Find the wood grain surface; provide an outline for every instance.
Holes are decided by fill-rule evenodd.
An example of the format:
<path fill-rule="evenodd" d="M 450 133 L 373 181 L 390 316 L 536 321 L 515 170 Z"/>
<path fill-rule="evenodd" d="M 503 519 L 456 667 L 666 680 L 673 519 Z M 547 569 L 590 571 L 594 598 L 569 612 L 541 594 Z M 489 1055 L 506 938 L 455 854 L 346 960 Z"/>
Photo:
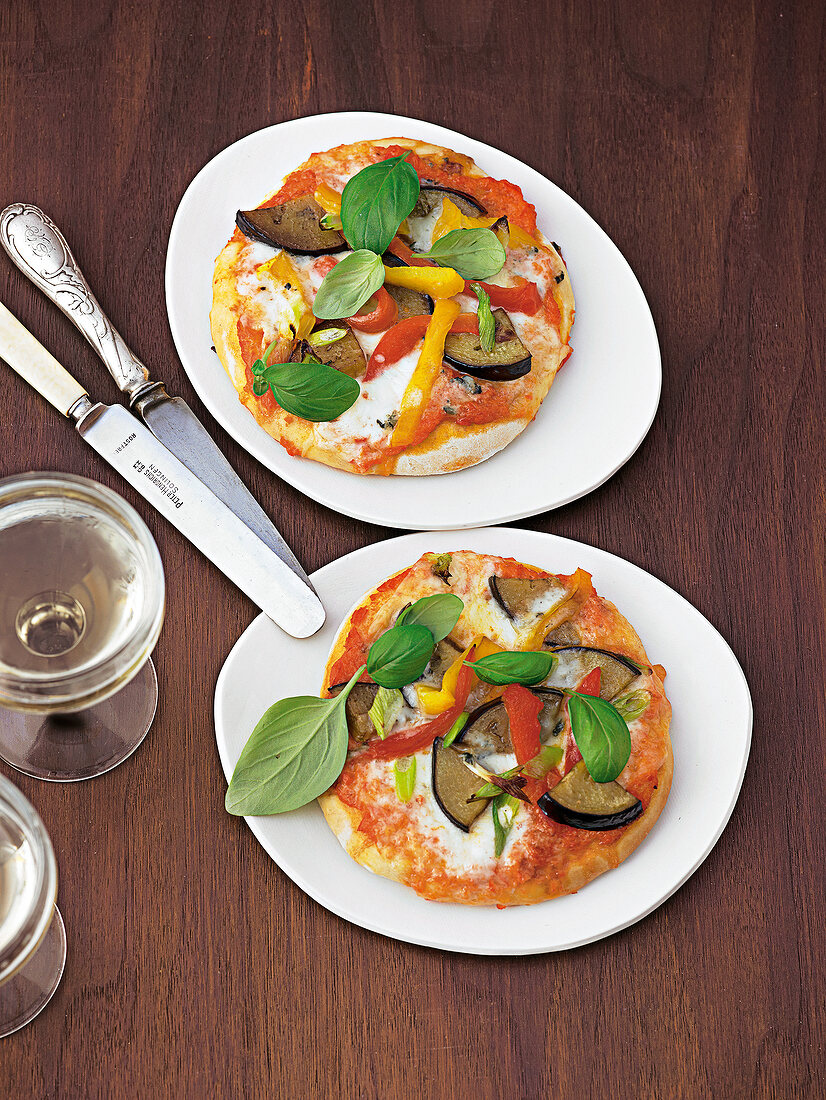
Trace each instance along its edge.
<path fill-rule="evenodd" d="M 664 383 L 660 411 L 641 449 L 615 477 L 587 498 L 522 525 L 593 543 L 639 564 L 682 593 L 723 633 L 744 666 L 755 700 L 754 743 L 744 788 L 730 824 L 706 862 L 679 892 L 644 921 L 614 937 L 568 953 L 504 961 L 466 957 L 393 942 L 345 923 L 306 897 L 269 859 L 242 821 L 227 816 L 212 723 L 212 692 L 223 660 L 256 611 L 1 363 L 0 475 L 36 468 L 84 473 L 118 490 L 141 511 L 161 547 L 168 583 L 168 614 L 156 653 L 162 703 L 152 732 L 135 757 L 102 779 L 64 786 L 39 783 L 1 767 L 37 806 L 55 843 L 69 948 L 66 974 L 53 1001 L 33 1024 L 0 1044 L 0 1094 L 11 1097 L 570 1098 L 791 1098 L 824 1096 L 824 606 L 824 388 L 826 45 L 823 2 L 630 0 L 319 2 L 12 1 L 0 6 L 0 202 L 37 202 L 60 224 L 105 309 L 139 355 L 192 405 L 309 569 L 394 532 L 334 514 L 276 480 L 220 429 L 202 407 L 175 356 L 164 307 L 164 260 L 171 220 L 190 178 L 219 150 L 250 131 L 293 117 L 348 108 L 398 112 L 445 124 L 524 159 L 571 194 L 617 242 L 648 295 L 663 349 Z M 117 392 L 82 338 L 1 256 L 0 298 L 95 395 L 112 402 Z"/>

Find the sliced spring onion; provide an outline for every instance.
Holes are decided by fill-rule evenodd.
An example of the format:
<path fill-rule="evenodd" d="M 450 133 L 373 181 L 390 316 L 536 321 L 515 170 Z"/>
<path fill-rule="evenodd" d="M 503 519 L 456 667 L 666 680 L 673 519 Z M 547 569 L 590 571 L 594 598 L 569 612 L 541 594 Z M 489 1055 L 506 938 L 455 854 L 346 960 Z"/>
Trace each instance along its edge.
<path fill-rule="evenodd" d="M 491 802 L 494 828 L 494 843 L 495 855 L 498 859 L 501 855 L 519 809 L 519 800 L 508 794 L 500 794 Z"/>
<path fill-rule="evenodd" d="M 318 330 L 310 334 L 307 338 L 308 343 L 313 347 L 323 347 L 337 342 L 346 336 L 348 330 L 344 328 L 332 327 Z"/>
<path fill-rule="evenodd" d="M 613 705 L 627 723 L 635 720 L 640 717 L 650 703 L 651 697 L 649 691 L 638 689 L 627 694 L 618 699 L 614 700 Z"/>
<path fill-rule="evenodd" d="M 326 213 L 319 220 L 319 224 L 322 229 L 329 230 L 342 230 L 342 221 L 340 215 L 336 214 Z"/>
<path fill-rule="evenodd" d="M 469 712 L 462 712 L 456 720 L 444 738 L 443 743 L 443 747 L 448 747 L 453 743 L 466 724 L 469 716 Z"/>
<path fill-rule="evenodd" d="M 412 797 L 415 785 L 416 771 L 416 756 L 398 758 L 394 763 L 394 775 L 396 792 L 400 801 L 407 802 Z"/>
<path fill-rule="evenodd" d="M 537 779 L 543 777 L 561 762 L 563 755 L 563 751 L 560 745 L 545 745 L 541 749 L 539 754 L 527 762 L 522 768 L 523 774 Z"/>
<path fill-rule="evenodd" d="M 378 735 L 382 739 L 386 737 L 404 702 L 401 691 L 396 689 L 380 687 L 369 711 L 368 715 Z"/>

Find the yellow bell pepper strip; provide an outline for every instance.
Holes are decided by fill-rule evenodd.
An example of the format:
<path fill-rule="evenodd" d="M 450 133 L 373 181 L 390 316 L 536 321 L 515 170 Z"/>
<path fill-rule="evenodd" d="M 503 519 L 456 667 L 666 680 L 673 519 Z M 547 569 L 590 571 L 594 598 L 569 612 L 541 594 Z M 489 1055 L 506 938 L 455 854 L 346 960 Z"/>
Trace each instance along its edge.
<path fill-rule="evenodd" d="M 464 280 L 454 269 L 446 267 L 385 267 L 385 284 L 393 285 L 427 294 L 436 299 L 450 298 L 464 291 Z"/>
<path fill-rule="evenodd" d="M 314 198 L 325 211 L 325 213 L 337 215 L 340 214 L 342 196 L 326 184 L 322 182 L 314 193 Z"/>
<path fill-rule="evenodd" d="M 496 653 L 503 652 L 502 648 L 483 636 L 477 636 L 471 644 L 455 660 L 444 673 L 441 687 L 437 688 L 421 685 L 415 686 L 419 706 L 426 714 L 435 715 L 442 713 L 454 705 L 459 674 L 471 649 L 476 647 L 474 660 Z"/>
<path fill-rule="evenodd" d="M 460 305 L 448 298 L 439 298 L 436 302 L 433 314 L 426 333 L 416 368 L 403 396 L 399 417 L 391 439 L 392 447 L 406 447 L 412 442 L 428 401 L 432 387 L 442 367 L 446 337 L 453 323 L 460 314 Z M 391 269 L 395 271 L 408 271 L 415 273 L 426 269 Z M 452 272 L 462 284 L 461 276 Z"/>
<path fill-rule="evenodd" d="M 271 282 L 281 299 L 286 298 L 292 310 L 285 310 L 279 318 L 279 336 L 303 341 L 313 329 L 315 322 L 311 307 L 304 294 L 298 271 L 284 251 L 279 251 L 270 259 L 256 268 L 256 275 L 262 283 Z"/>
<path fill-rule="evenodd" d="M 439 217 L 434 226 L 432 237 L 433 243 L 450 232 L 459 228 L 489 228 L 497 222 L 499 217 L 488 217 L 474 218 L 464 214 L 453 201 L 445 197 Z M 509 222 L 510 246 L 514 248 L 523 248 L 536 247 L 538 242 L 525 231 L 518 226 Z"/>

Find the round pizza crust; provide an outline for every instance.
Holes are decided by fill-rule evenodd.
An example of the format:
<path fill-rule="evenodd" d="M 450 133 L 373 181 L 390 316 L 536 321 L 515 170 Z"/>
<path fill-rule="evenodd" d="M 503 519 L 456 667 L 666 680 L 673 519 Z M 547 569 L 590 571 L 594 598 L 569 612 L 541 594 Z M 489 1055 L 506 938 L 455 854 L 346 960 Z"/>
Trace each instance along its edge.
<path fill-rule="evenodd" d="M 532 904 L 573 893 L 629 857 L 653 828 L 668 799 L 673 775 L 673 754 L 669 733 L 671 709 L 664 691 L 665 669 L 652 665 L 631 623 L 609 601 L 599 596 L 589 585 L 585 600 L 572 599 L 548 629 L 567 621 L 577 628 L 585 644 L 625 654 L 651 669 L 633 684 L 648 691 L 652 699 L 642 717 L 632 724 L 632 756 L 618 780 L 644 801 L 643 815 L 626 827 L 599 834 L 552 823 L 534 806 L 519 809 L 531 819 L 525 833 L 510 840 L 503 853 L 503 867 L 491 873 L 490 851 L 480 852 L 485 869 L 445 870 L 434 851 L 431 830 L 419 826 L 416 812 L 401 820 L 395 805 L 396 829 L 378 839 L 364 826 L 372 794 L 353 798 L 353 775 L 380 762 L 367 762 L 359 751 L 348 753 L 348 801 L 338 794 L 342 779 L 318 799 L 328 824 L 348 854 L 368 870 L 411 887 L 428 900 L 502 906 Z M 371 642 L 390 626 L 396 614 L 413 599 L 440 591 L 452 591 L 464 598 L 466 610 L 486 602 L 487 578 L 494 572 L 501 576 L 551 575 L 509 560 L 463 552 L 453 555 L 453 563 L 459 561 L 459 577 L 453 577 L 450 588 L 428 575 L 427 555 L 366 595 L 351 612 L 338 634 L 326 666 L 322 694 L 341 676 L 335 673 L 336 666 L 353 648 L 354 671 Z M 546 862 L 532 853 L 532 837 L 539 836 L 547 850 L 549 835 L 560 836 L 560 852 Z M 471 622 L 453 634 L 465 646 L 479 631 L 484 615 L 470 615 Z M 634 788 L 634 776 L 640 770 L 648 773 L 648 798 Z M 392 761 L 386 762 L 388 806 L 395 797 Z M 428 751 L 417 755 L 427 779 L 430 775 Z M 566 847 L 577 833 L 575 852 Z M 447 830 L 456 829 L 445 819 Z"/>
<path fill-rule="evenodd" d="M 393 454 L 367 469 L 359 469 L 353 460 L 317 434 L 312 424 L 277 408 L 268 412 L 248 388 L 246 367 L 237 331 L 240 301 L 235 285 L 235 264 L 246 241 L 233 237 L 216 260 L 210 321 L 215 349 L 242 402 L 261 427 L 292 454 L 351 472 L 376 475 L 422 476 L 452 472 L 478 464 L 502 450 L 530 424 L 549 391 L 557 372 L 572 352 L 568 342 L 575 312 L 573 295 L 566 266 L 551 242 L 538 229 L 534 236 L 540 244 L 553 253 L 564 276 L 553 292 L 560 313 L 559 338 L 531 346 L 533 369 L 524 379 L 504 383 L 520 414 L 478 425 L 462 425 L 444 420 L 422 443 Z M 460 167 L 455 183 L 460 190 L 462 177 L 487 177 L 471 158 L 439 146 L 401 137 L 357 143 L 314 155 L 289 175 L 297 174 L 310 167 L 335 169 L 342 157 L 367 155 L 370 149 L 397 146 L 408 148 L 420 158 L 449 162 Z M 274 350 L 274 362 L 288 357 L 292 346 L 288 342 Z"/>

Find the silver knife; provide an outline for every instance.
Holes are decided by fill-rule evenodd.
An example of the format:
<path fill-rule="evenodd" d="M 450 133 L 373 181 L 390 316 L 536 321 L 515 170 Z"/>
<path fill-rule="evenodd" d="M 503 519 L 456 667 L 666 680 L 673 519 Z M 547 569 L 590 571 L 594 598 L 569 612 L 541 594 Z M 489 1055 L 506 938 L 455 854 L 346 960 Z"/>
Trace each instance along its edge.
<path fill-rule="evenodd" d="M 121 405 L 93 404 L 85 390 L 0 302 L 0 356 L 59 411 L 73 419 L 80 434 L 129 483 L 283 629 L 294 637 L 310 637 L 324 624 L 326 611 L 315 593 L 188 468 L 175 457 L 146 427 Z"/>
<path fill-rule="evenodd" d="M 101 308 L 88 285 L 62 233 L 41 209 L 33 205 L 17 203 L 7 206 L 0 214 L 0 242 L 14 264 L 74 323 L 100 357 L 122 392 L 128 396 L 130 407 L 140 415 L 154 435 L 222 501 L 312 589 L 312 583 L 277 529 L 232 467 L 207 431 L 183 399 L 169 396 L 161 382 L 153 382 L 145 365 L 133 354 Z"/>

